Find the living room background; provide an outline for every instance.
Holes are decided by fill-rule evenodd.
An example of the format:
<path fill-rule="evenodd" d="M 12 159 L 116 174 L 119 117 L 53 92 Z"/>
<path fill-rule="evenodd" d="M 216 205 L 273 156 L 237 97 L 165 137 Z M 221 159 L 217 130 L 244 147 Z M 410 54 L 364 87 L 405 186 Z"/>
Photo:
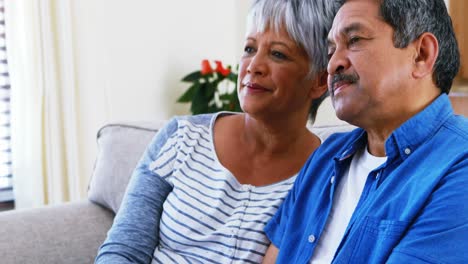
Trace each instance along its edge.
<path fill-rule="evenodd" d="M 17 135 L 22 155 L 21 159 L 37 163 L 42 168 L 49 168 L 40 176 L 30 169 L 38 166 L 16 166 L 16 196 L 18 208 L 33 207 L 86 198 L 89 179 L 92 174 L 96 152 L 96 133 L 103 124 L 124 121 L 134 121 L 167 119 L 174 115 L 189 114 L 189 105 L 174 103 L 188 86 L 179 80 L 187 73 L 198 67 L 202 59 L 220 60 L 227 64 L 235 65 L 242 51 L 245 29 L 245 18 L 252 0 L 206 0 L 194 1 L 186 0 L 158 1 L 138 0 L 132 1 L 98 0 L 51 0 L 31 1 L 6 1 L 7 31 L 12 70 L 28 69 L 12 76 L 12 88 L 15 83 L 28 86 L 28 93 L 24 92 L 32 101 L 23 100 L 21 113 L 43 111 L 44 105 L 31 103 L 37 97 L 53 95 L 52 106 L 38 119 L 31 118 L 31 124 L 26 125 L 17 120 L 21 133 L 35 133 L 34 127 L 39 127 L 44 134 L 33 147 L 26 145 L 29 134 Z M 328 99 L 318 115 L 317 124 L 337 121 Z M 41 159 L 44 149 L 53 153 L 47 161 Z M 42 62 L 37 68 L 32 66 L 33 58 Z M 59 179 L 49 176 L 55 172 L 60 175 Z M 34 78 L 23 78 L 25 74 L 33 74 Z M 56 158 L 63 152 L 67 157 Z"/>

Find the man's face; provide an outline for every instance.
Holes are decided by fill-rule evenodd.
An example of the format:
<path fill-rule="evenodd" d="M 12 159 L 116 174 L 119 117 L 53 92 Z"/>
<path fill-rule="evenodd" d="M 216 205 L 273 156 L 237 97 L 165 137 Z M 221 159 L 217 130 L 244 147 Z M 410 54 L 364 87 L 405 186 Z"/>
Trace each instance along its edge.
<path fill-rule="evenodd" d="M 376 126 L 398 116 L 399 111 L 404 111 L 405 103 L 405 92 L 411 84 L 411 72 L 414 59 L 411 50 L 411 45 L 403 49 L 396 49 L 393 44 L 393 30 L 391 26 L 384 22 L 379 13 L 379 1 L 371 0 L 349 0 L 344 4 L 335 17 L 332 28 L 328 36 L 329 44 L 328 84 L 334 107 L 338 117 L 343 120 L 362 127 Z"/>

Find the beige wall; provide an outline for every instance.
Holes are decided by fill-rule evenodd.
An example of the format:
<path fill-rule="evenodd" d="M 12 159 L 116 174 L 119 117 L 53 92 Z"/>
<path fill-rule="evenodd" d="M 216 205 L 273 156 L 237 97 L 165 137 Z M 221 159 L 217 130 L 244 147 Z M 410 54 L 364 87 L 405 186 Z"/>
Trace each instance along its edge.
<path fill-rule="evenodd" d="M 188 105 L 176 104 L 176 100 L 188 86 L 179 81 L 184 75 L 197 69 L 202 59 L 219 59 L 226 63 L 236 64 L 242 51 L 245 28 L 245 18 L 252 0 L 181 0 L 161 1 L 139 0 L 130 1 L 114 0 L 81 0 L 71 2 L 74 50 L 76 62 L 75 71 L 80 102 L 78 108 L 80 118 L 78 131 L 81 142 L 80 170 L 85 172 L 87 178 L 91 175 L 96 152 L 95 135 L 100 126 L 111 122 L 167 119 L 174 115 L 189 114 Z M 338 121 L 328 99 L 319 112 L 317 123 L 322 124 Z"/>
<path fill-rule="evenodd" d="M 76 61 L 75 70 L 80 101 L 78 108 L 80 119 L 79 133 L 82 143 L 81 170 L 85 172 L 87 177 L 91 175 L 94 158 L 96 154 L 95 135 L 99 127 L 110 122 L 166 119 L 177 114 L 188 114 L 188 105 L 175 104 L 176 98 L 188 87 L 179 81 L 185 74 L 198 68 L 202 59 L 219 59 L 226 63 L 236 64 L 242 50 L 245 25 L 245 17 L 252 0 L 180 0 L 162 1 L 140 0 L 127 1 L 119 0 L 81 0 L 71 1 L 72 11 L 74 53 Z M 338 123 L 329 100 L 327 100 L 319 112 L 317 124 Z"/>
<path fill-rule="evenodd" d="M 230 64 L 236 64 L 242 48 L 246 13 L 251 1 L 227 0 L 181 0 L 161 1 L 139 0 L 128 1 L 116 0 L 81 0 L 72 2 L 73 48 L 76 61 L 75 70 L 80 101 L 78 108 L 80 119 L 79 135 L 82 140 L 82 169 L 88 177 L 91 173 L 96 151 L 95 136 L 99 127 L 110 122 L 166 119 L 176 114 L 188 114 L 188 105 L 175 104 L 176 98 L 188 87 L 179 81 L 184 75 L 198 68 L 202 59 L 218 59 Z"/>

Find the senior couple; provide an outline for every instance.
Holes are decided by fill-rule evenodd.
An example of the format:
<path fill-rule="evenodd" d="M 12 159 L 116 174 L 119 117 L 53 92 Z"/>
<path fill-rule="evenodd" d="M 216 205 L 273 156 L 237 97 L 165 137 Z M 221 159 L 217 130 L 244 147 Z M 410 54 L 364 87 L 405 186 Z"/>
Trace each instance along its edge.
<path fill-rule="evenodd" d="M 468 120 L 454 114 L 447 95 L 459 67 L 459 53 L 450 18 L 443 0 L 256 0 L 250 11 L 243 55 L 240 60 L 238 94 L 244 113 L 223 112 L 209 115 L 176 117 L 155 136 L 133 174 L 120 210 L 96 259 L 96 263 L 334 263 L 468 263 Z M 308 118 L 313 119 L 328 88 L 338 118 L 359 127 L 351 132 L 331 135 L 328 139 L 318 137 L 305 128 Z"/>

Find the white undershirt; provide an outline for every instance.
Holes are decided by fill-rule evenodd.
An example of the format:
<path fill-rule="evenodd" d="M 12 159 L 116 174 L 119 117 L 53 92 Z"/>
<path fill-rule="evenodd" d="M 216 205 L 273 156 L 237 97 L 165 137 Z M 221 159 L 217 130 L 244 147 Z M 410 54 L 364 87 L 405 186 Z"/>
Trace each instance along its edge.
<path fill-rule="evenodd" d="M 331 210 L 324 229 L 316 247 L 310 263 L 315 264 L 327 264 L 331 263 L 353 213 L 356 207 L 363 190 L 365 183 L 370 172 L 378 167 L 386 161 L 387 157 L 377 157 L 370 154 L 366 147 L 356 152 L 347 171 L 344 174 L 338 185 L 335 193 Z"/>

